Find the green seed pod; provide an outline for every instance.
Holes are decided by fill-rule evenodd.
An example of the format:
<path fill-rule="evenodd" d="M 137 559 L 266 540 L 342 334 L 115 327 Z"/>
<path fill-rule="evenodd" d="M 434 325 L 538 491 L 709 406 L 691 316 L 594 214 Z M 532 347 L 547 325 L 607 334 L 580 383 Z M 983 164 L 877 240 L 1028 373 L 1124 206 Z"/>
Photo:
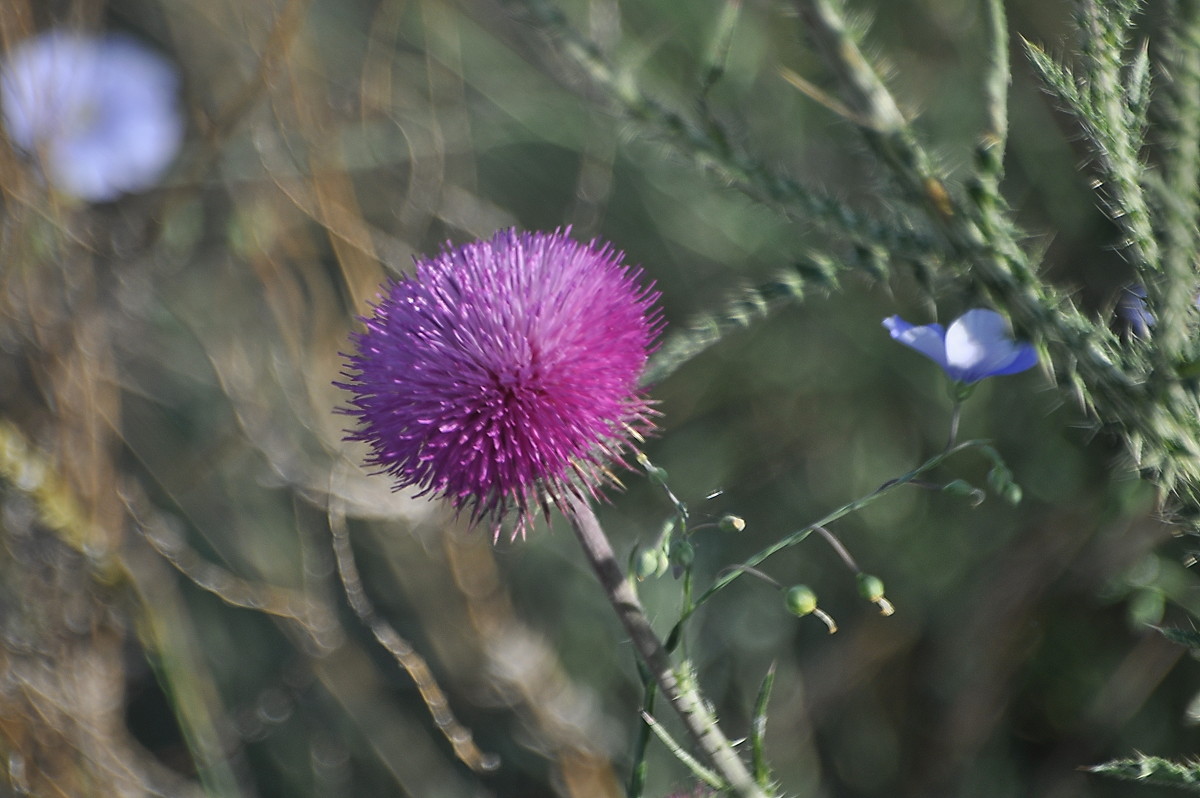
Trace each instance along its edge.
<path fill-rule="evenodd" d="M 967 498 L 972 507 L 977 507 L 986 499 L 986 495 L 984 491 L 974 487 L 969 483 L 960 479 L 956 479 L 943 486 L 942 491 L 952 495 Z"/>
<path fill-rule="evenodd" d="M 860 573 L 857 577 L 858 590 L 861 596 L 865 599 L 873 603 L 878 602 L 884 598 L 885 592 L 883 583 L 878 577 L 864 573 Z"/>
<path fill-rule="evenodd" d="M 1131 598 L 1127 610 L 1130 621 L 1135 627 L 1161 624 L 1165 609 L 1165 600 L 1162 592 L 1158 590 L 1138 590 Z"/>
<path fill-rule="evenodd" d="M 670 566 L 670 558 L 667 552 L 660 549 L 655 552 L 656 556 L 656 567 L 654 572 L 655 576 L 661 576 L 667 572 Z"/>
<path fill-rule="evenodd" d="M 694 560 L 694 548 L 691 543 L 685 540 L 677 540 L 672 547 L 670 560 L 676 565 L 682 567 L 687 567 L 691 565 Z"/>
<path fill-rule="evenodd" d="M 997 465 L 989 471 L 987 478 L 989 486 L 998 495 L 1004 496 L 1008 485 L 1012 484 L 1012 472 L 1006 467 L 1002 465 Z"/>
<path fill-rule="evenodd" d="M 817 608 L 817 596 L 807 585 L 796 585 L 787 590 L 785 596 L 785 603 L 789 611 L 800 618 L 813 613 Z"/>
<path fill-rule="evenodd" d="M 746 523 L 744 519 L 736 515 L 726 514 L 718 522 L 718 527 L 722 532 L 731 533 L 740 532 L 745 529 Z"/>
<path fill-rule="evenodd" d="M 659 551 L 651 549 L 640 552 L 636 559 L 634 569 L 635 576 L 639 581 L 643 580 L 656 573 L 658 567 Z"/>

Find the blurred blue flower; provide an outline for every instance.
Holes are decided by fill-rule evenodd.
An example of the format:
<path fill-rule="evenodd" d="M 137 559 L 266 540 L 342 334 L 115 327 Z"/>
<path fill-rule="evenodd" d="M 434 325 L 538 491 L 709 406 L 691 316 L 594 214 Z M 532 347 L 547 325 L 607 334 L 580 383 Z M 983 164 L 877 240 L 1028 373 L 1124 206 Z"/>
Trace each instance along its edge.
<path fill-rule="evenodd" d="M 1136 284 L 1124 287 L 1118 300 L 1116 311 L 1118 317 L 1126 323 L 1133 334 L 1139 337 L 1146 337 L 1151 329 L 1156 323 L 1156 319 L 1149 309 L 1146 301 L 1147 291 L 1143 285 Z"/>
<path fill-rule="evenodd" d="M 1012 374 L 1029 369 L 1037 363 L 1037 353 L 1030 343 L 1014 341 L 1006 320 L 997 312 L 986 309 L 972 309 L 951 324 L 948 330 L 937 324 L 915 326 L 896 316 L 885 319 L 883 325 L 894 339 L 916 350 L 940 365 L 951 379 L 968 385 L 988 377 Z"/>
<path fill-rule="evenodd" d="M 11 143 L 37 159 L 48 182 L 58 191 L 88 201 L 108 201 L 123 193 L 144 190 L 155 183 L 178 152 L 185 127 L 178 103 L 179 78 L 175 69 L 167 60 L 131 39 L 122 35 L 93 36 L 67 31 L 50 31 L 23 41 L 10 50 L 0 68 L 0 110 Z"/>

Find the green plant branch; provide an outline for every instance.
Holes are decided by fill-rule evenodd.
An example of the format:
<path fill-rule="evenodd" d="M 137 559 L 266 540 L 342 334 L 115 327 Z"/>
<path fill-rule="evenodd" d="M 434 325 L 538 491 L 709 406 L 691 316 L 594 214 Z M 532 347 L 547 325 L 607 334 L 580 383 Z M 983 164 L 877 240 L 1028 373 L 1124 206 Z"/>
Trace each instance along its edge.
<path fill-rule="evenodd" d="M 828 514 L 768 546 L 738 565 L 732 566 L 695 600 L 688 612 L 683 613 L 669 637 L 669 643 L 679 640 L 685 622 L 706 602 L 745 573 L 754 571 L 756 567 L 774 555 L 806 540 L 813 532 L 865 507 L 899 487 L 917 482 L 919 477 L 942 463 L 949 458 L 968 449 L 989 446 L 989 441 L 976 439 L 963 442 L 941 452 L 905 474 L 885 482 L 873 491 L 838 508 Z"/>
<path fill-rule="evenodd" d="M 987 123 L 983 138 L 983 144 L 990 157 L 990 167 L 985 170 L 997 180 L 1003 173 L 1003 164 L 1008 135 L 1008 90 L 1011 79 L 1011 69 L 1009 59 L 1009 38 L 1003 0 L 987 0 L 984 12 L 985 31 L 988 48 L 988 60 L 984 83 L 986 102 L 985 108 Z"/>
<path fill-rule="evenodd" d="M 843 97 L 855 117 L 873 121 L 870 127 L 861 129 L 868 144 L 897 179 L 908 197 L 918 204 L 944 237 L 948 247 L 947 265 L 978 280 L 1010 314 L 1019 329 L 1035 337 L 1056 376 L 1101 422 L 1122 428 L 1131 457 L 1145 475 L 1173 494 L 1179 505 L 1175 510 L 1179 521 L 1194 524 L 1200 521 L 1200 410 L 1195 393 L 1180 385 L 1176 363 L 1158 363 L 1157 371 L 1145 355 L 1121 346 L 1112 333 L 1084 316 L 1065 297 L 1038 279 L 1034 264 L 1018 243 L 1024 237 L 1000 203 L 964 199 L 941 181 L 906 121 L 895 113 L 896 103 L 854 43 L 834 5 L 828 0 L 793 0 L 810 36 L 843 89 Z M 1154 259 L 1153 250 L 1142 255 Z"/>
<path fill-rule="evenodd" d="M 591 88 L 601 94 L 605 102 L 642 127 L 653 138 L 670 144 L 675 151 L 720 180 L 793 220 L 818 227 L 853 244 L 848 256 L 852 264 L 872 271 L 879 266 L 881 252 L 894 259 L 923 260 L 938 256 L 936 243 L 901 217 L 882 220 L 859 212 L 821 189 L 806 185 L 735 146 L 721 127 L 712 119 L 697 120 L 668 107 L 643 92 L 634 76 L 618 70 L 607 59 L 599 47 L 572 27 L 561 10 L 549 0 L 504 0 L 506 6 L 516 10 L 523 20 L 535 28 L 558 56 L 584 75 Z"/>
<path fill-rule="evenodd" d="M 1165 63 L 1166 87 L 1159 92 L 1160 141 L 1161 168 L 1148 173 L 1148 183 L 1162 246 L 1162 267 L 1166 278 L 1164 290 L 1153 284 L 1146 288 L 1162 321 L 1155 333 L 1155 344 L 1170 352 L 1185 352 L 1194 345 L 1194 325 L 1185 322 L 1194 311 L 1197 275 L 1193 254 L 1200 248 L 1200 230 L 1195 223 L 1200 211 L 1200 1 L 1180 0 L 1173 7 L 1165 43 L 1161 49 Z"/>
<path fill-rule="evenodd" d="M 639 798 L 643 795 L 648 768 L 647 756 L 649 741 L 653 731 L 648 724 L 643 723 L 639 728 L 633 751 L 633 763 L 629 777 L 628 798 Z M 657 693 L 657 686 L 653 676 L 646 671 L 644 664 L 639 661 L 643 684 L 643 701 L 642 714 L 653 716 L 655 700 Z"/>
<path fill-rule="evenodd" d="M 1153 785 L 1174 787 L 1194 793 L 1200 793 L 1200 763 L 1194 761 L 1184 762 L 1177 762 L 1154 756 L 1140 754 L 1134 758 L 1115 760 L 1088 768 L 1088 771 L 1124 780 L 1135 781 Z"/>
<path fill-rule="evenodd" d="M 810 291 L 832 292 L 837 286 L 838 265 L 818 253 L 802 255 L 789 269 L 781 270 L 774 280 L 742 290 L 717 311 L 701 315 L 683 326 L 673 329 L 651 360 L 641 379 L 642 385 L 653 385 L 663 380 L 681 366 L 731 333 L 748 327 L 784 304 L 801 301 Z"/>
<path fill-rule="evenodd" d="M 649 621 L 632 586 L 621 570 L 607 538 L 590 506 L 580 497 L 570 497 L 569 506 L 563 508 L 589 563 L 592 567 L 610 603 L 632 641 L 641 660 L 649 671 L 662 693 L 678 714 L 689 734 L 730 790 L 740 798 L 768 798 L 768 794 L 759 786 L 718 725 L 717 720 L 692 678 L 683 678 L 683 672 L 676 669 Z"/>
<path fill-rule="evenodd" d="M 863 254 L 931 266 L 977 281 L 1012 319 L 1019 333 L 1033 338 L 1055 380 L 1101 423 L 1120 429 L 1135 466 L 1176 500 L 1170 509 L 1178 521 L 1200 527 L 1200 402 L 1181 378 L 1200 367 L 1200 358 L 1175 359 L 1124 345 L 1111 330 L 1080 312 L 1066 295 L 1040 280 L 1035 260 L 1020 245 L 1027 235 L 1017 227 L 1002 200 L 987 190 L 986 173 L 975 191 L 963 191 L 943 181 L 890 92 L 859 50 L 836 5 L 828 0 L 790 0 L 831 73 L 838 79 L 849 120 L 858 125 L 869 147 L 893 175 L 903 195 L 930 226 L 897 214 L 885 224 L 769 168 L 705 126 L 648 98 L 631 76 L 614 70 L 597 47 L 570 27 L 561 11 L 548 0 L 509 0 L 563 60 L 577 68 L 610 105 L 716 177 L 791 218 L 817 224 L 848 241 L 858 267 L 864 266 Z M 734 327 L 726 321 L 696 325 L 673 352 L 666 347 L 660 362 L 678 364 Z M 1085 101 L 1071 74 L 1044 57 L 1038 67 L 1062 88 L 1068 103 Z M 988 7 L 992 60 L 998 57 L 1003 28 L 1001 0 L 992 0 Z M 1000 127 L 1003 98 L 994 62 L 989 79 L 990 126 Z M 1137 181 L 1123 180 L 1111 196 L 1145 200 Z M 1150 237 L 1136 257 L 1148 263 L 1158 262 Z M 1145 68 L 1134 67 L 1136 97 L 1144 95 Z M 1139 114 L 1140 101 L 1118 114 L 1126 125 Z M 1105 22 L 1106 37 L 1120 36 L 1121 19 Z M 1144 238 L 1144 225 L 1135 217 L 1130 238 Z M 1128 153 L 1113 163 L 1129 165 L 1139 161 Z M 1121 0 L 1119 12 L 1128 14 L 1137 5 Z M 1122 139 L 1132 146 L 1136 136 Z"/>

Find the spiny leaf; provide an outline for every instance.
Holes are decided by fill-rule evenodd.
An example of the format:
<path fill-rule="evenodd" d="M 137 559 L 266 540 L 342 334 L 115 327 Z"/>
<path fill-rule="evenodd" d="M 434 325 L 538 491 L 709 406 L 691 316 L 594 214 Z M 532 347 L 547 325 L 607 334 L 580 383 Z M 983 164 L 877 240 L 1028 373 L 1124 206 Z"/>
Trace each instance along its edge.
<path fill-rule="evenodd" d="M 1129 115 L 1128 126 L 1136 135 L 1135 145 L 1140 147 L 1144 139 L 1148 123 L 1148 112 L 1151 96 L 1151 72 L 1149 62 L 1148 42 L 1143 43 L 1128 68 L 1126 76 L 1126 101 Z"/>
<path fill-rule="evenodd" d="M 1052 58 L 1042 48 L 1026 39 L 1022 38 L 1029 59 L 1048 89 L 1052 91 L 1071 111 L 1077 114 L 1083 114 L 1084 102 L 1071 72 Z"/>
<path fill-rule="evenodd" d="M 1164 637 L 1172 642 L 1185 646 L 1195 651 L 1200 651 L 1200 631 L 1166 627 L 1158 627 L 1158 630 Z"/>
<path fill-rule="evenodd" d="M 1200 794 L 1200 762 L 1195 761 L 1183 762 L 1176 762 L 1158 757 L 1139 754 L 1133 758 L 1115 760 L 1088 768 L 1089 771 L 1120 779 L 1136 781 L 1162 786 L 1170 786 Z"/>

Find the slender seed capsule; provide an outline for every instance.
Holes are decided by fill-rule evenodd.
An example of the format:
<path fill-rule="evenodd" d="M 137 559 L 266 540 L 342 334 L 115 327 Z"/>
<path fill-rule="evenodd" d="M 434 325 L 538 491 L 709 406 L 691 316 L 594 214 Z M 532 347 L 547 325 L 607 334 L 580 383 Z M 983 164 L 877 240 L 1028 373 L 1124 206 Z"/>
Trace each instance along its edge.
<path fill-rule="evenodd" d="M 718 522 L 718 526 L 721 531 L 727 533 L 736 532 L 740 532 L 745 529 L 746 523 L 744 519 L 736 515 L 728 514 L 722 517 Z"/>
<path fill-rule="evenodd" d="M 878 577 L 865 573 L 861 573 L 857 575 L 858 588 L 859 592 L 862 597 L 871 602 L 876 602 L 884 596 L 884 586 L 882 582 Z"/>
<path fill-rule="evenodd" d="M 878 606 L 882 615 L 889 616 L 895 612 L 894 607 L 886 597 L 883 582 L 878 577 L 864 573 L 858 573 L 857 580 L 859 592 L 862 597 Z"/>
<path fill-rule="evenodd" d="M 836 633 L 838 626 L 832 617 L 818 607 L 816 595 L 807 585 L 797 585 L 788 589 L 785 593 L 785 603 L 789 611 L 799 617 L 814 615 L 826 625 L 830 634 Z"/>
<path fill-rule="evenodd" d="M 955 479 L 943 486 L 941 491 L 954 496 L 960 496 L 964 497 L 972 495 L 977 489 L 969 483 L 961 479 Z"/>
<path fill-rule="evenodd" d="M 687 567 L 691 565 L 694 560 L 695 552 L 693 545 L 685 540 L 677 540 L 672 547 L 670 557 L 674 564 L 681 567 Z"/>

